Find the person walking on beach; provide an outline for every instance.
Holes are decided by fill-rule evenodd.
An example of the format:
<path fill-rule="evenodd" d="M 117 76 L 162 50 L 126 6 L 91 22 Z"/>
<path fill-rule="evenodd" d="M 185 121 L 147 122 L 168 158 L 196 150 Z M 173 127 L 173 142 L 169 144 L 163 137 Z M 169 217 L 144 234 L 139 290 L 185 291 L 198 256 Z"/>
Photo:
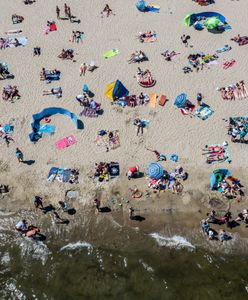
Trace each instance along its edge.
<path fill-rule="evenodd" d="M 5 141 L 8 148 L 11 140 L 12 141 L 14 142 L 14 139 L 7 134 L 6 133 L 3 137 L 3 138 Z"/>
<path fill-rule="evenodd" d="M 190 38 L 190 36 L 186 36 L 185 34 L 181 36 L 181 39 L 182 43 L 186 46 L 184 47 L 188 47 L 188 41 Z"/>
<path fill-rule="evenodd" d="M 16 148 L 16 156 L 19 162 L 23 162 L 23 155 L 22 151 L 18 148 Z"/>
<path fill-rule="evenodd" d="M 134 216 L 134 214 L 133 216 L 134 210 L 131 206 L 129 209 L 129 219 L 132 220 Z"/>
<path fill-rule="evenodd" d="M 197 96 L 197 102 L 199 106 L 201 106 L 203 97 L 201 93 L 198 93 Z"/>
<path fill-rule="evenodd" d="M 139 119 L 135 119 L 134 121 L 134 125 L 138 126 L 137 127 L 137 136 L 138 136 L 140 132 L 142 136 L 143 134 L 143 130 L 144 126 L 143 122 Z"/>
<path fill-rule="evenodd" d="M 60 10 L 58 6 L 56 6 L 56 12 L 57 18 L 59 21 L 60 17 Z"/>
<path fill-rule="evenodd" d="M 80 65 L 80 76 L 82 76 L 83 75 L 84 77 L 87 70 L 87 66 L 86 63 L 84 63 Z"/>
<path fill-rule="evenodd" d="M 39 196 L 35 196 L 34 200 L 34 204 L 35 208 L 37 208 L 38 210 L 38 208 L 42 210 L 44 209 L 43 204 L 42 198 Z"/>
<path fill-rule="evenodd" d="M 100 200 L 96 198 L 95 200 L 94 198 L 94 205 L 97 211 L 100 212 Z"/>

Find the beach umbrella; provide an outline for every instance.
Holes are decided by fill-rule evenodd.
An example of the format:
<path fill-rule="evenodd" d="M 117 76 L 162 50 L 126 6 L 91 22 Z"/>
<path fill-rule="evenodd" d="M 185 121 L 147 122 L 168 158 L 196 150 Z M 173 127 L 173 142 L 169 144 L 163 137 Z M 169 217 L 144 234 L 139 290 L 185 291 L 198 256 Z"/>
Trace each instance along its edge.
<path fill-rule="evenodd" d="M 147 169 L 147 173 L 150 178 L 155 179 L 159 179 L 163 176 L 164 172 L 163 168 L 159 163 L 155 162 L 154 162 L 150 164 Z"/>
<path fill-rule="evenodd" d="M 187 99 L 187 94 L 183 93 L 179 95 L 178 95 L 175 100 L 174 103 L 174 105 L 178 107 L 179 108 L 183 108 Z"/>
<path fill-rule="evenodd" d="M 204 24 L 204 25 L 206 28 L 212 30 L 210 29 L 215 29 L 218 25 L 220 22 L 219 18 L 215 17 L 210 17 L 212 18 L 208 18 Z"/>
<path fill-rule="evenodd" d="M 189 14 L 185 16 L 184 21 L 185 26 L 191 26 L 191 20 L 192 14 Z"/>

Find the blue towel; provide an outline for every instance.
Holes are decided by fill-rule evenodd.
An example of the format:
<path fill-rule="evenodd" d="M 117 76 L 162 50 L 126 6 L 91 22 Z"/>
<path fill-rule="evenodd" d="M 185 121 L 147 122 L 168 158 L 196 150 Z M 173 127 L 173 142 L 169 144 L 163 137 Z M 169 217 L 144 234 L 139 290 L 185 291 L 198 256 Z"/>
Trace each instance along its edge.
<path fill-rule="evenodd" d="M 45 133 L 49 135 L 53 134 L 55 131 L 56 127 L 55 125 L 45 124 L 43 125 L 41 125 L 40 129 L 39 127 L 39 131 L 38 133 L 40 134 Z"/>

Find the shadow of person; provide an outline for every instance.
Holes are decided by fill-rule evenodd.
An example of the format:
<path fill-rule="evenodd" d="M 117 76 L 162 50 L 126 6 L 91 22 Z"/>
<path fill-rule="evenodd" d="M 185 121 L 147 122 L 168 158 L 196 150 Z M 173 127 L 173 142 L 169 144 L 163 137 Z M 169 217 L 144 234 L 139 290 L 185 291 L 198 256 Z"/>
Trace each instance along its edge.
<path fill-rule="evenodd" d="M 63 224 L 67 225 L 71 222 L 67 219 L 63 219 L 59 221 L 54 222 L 57 224 L 59 224 L 63 225 Z"/>
<path fill-rule="evenodd" d="M 76 214 L 76 209 L 75 208 L 71 208 L 67 210 L 67 212 L 69 215 L 73 215 Z"/>
<path fill-rule="evenodd" d="M 112 212 L 110 211 L 112 210 L 108 207 L 101 207 L 100 209 L 99 207 L 99 212 L 104 213 Z"/>
<path fill-rule="evenodd" d="M 27 165 L 31 165 L 35 163 L 35 160 L 26 160 L 24 161 L 21 162 Z"/>
<path fill-rule="evenodd" d="M 49 204 L 49 205 L 42 208 L 43 213 L 45 214 L 52 211 L 55 211 L 55 207 L 51 204 Z"/>
<path fill-rule="evenodd" d="M 145 220 L 145 218 L 139 215 L 134 215 L 136 216 L 132 216 L 131 219 L 132 220 L 136 221 L 141 222 Z"/>
<path fill-rule="evenodd" d="M 236 227 L 239 226 L 240 226 L 240 224 L 234 220 L 230 220 L 232 221 L 227 222 L 227 227 L 231 229 Z"/>

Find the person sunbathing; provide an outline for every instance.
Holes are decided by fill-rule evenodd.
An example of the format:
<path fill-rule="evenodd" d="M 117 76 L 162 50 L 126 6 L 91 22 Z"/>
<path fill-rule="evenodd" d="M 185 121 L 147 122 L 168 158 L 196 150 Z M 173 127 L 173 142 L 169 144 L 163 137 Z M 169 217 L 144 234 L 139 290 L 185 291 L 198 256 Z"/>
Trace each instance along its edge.
<path fill-rule="evenodd" d="M 241 92 L 244 98 L 248 97 L 248 92 L 245 86 L 245 84 L 243 80 L 241 82 L 240 80 L 240 84 L 239 82 L 241 88 Z"/>
<path fill-rule="evenodd" d="M 108 4 L 106 4 L 103 10 L 102 14 L 106 15 L 108 18 L 112 13 L 113 15 L 113 13 Z"/>
<path fill-rule="evenodd" d="M 234 41 L 238 43 L 241 41 L 241 37 L 239 33 L 238 35 L 233 38 L 230 39 L 233 41 Z"/>
<path fill-rule="evenodd" d="M 206 163 L 210 164 L 214 162 L 223 162 L 225 161 L 227 157 L 226 157 L 225 153 L 221 153 L 219 154 L 211 155 L 207 158 Z"/>
<path fill-rule="evenodd" d="M 174 56 L 178 54 L 179 53 L 177 53 L 174 51 L 173 51 L 169 53 L 169 50 L 164 51 L 166 52 L 161 53 L 162 56 L 164 56 L 166 61 L 171 61 L 171 60 Z"/>

